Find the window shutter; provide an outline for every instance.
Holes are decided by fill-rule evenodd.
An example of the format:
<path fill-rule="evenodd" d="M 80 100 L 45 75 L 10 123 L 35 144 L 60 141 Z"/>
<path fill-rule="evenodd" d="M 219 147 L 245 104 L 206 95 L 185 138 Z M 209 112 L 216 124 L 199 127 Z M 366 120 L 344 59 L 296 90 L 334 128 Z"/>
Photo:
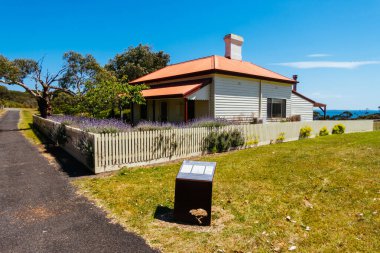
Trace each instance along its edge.
<path fill-rule="evenodd" d="M 272 118 L 272 100 L 271 98 L 267 98 L 267 118 Z"/>
<path fill-rule="evenodd" d="M 282 114 L 282 118 L 286 118 L 286 99 L 282 100 L 282 112 L 281 110 Z"/>

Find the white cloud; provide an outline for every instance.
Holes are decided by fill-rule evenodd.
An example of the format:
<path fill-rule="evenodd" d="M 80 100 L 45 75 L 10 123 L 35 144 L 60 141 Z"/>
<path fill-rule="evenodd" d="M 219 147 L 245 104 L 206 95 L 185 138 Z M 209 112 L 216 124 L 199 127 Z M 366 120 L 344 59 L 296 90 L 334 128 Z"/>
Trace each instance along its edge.
<path fill-rule="evenodd" d="M 304 61 L 300 62 L 293 62 L 277 63 L 273 65 L 277 65 L 284 66 L 300 69 L 324 68 L 335 68 L 350 69 L 354 69 L 363 66 L 367 65 L 380 64 L 380 61 L 353 61 L 349 62 L 341 61 Z"/>
<path fill-rule="evenodd" d="M 317 53 L 315 54 L 310 54 L 306 56 L 309 57 L 314 58 L 327 57 L 331 56 L 333 55 L 322 53 Z"/>

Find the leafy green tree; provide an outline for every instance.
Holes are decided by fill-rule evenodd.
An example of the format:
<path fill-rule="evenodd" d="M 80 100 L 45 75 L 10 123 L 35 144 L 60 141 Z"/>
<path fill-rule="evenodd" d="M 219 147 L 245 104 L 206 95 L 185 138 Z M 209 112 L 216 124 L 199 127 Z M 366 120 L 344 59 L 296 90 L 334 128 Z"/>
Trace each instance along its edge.
<path fill-rule="evenodd" d="M 113 113 L 115 108 L 119 108 L 120 113 L 124 107 L 133 103 L 140 104 L 144 104 L 145 100 L 141 92 L 142 90 L 148 88 L 144 85 L 130 85 L 125 81 L 119 81 L 111 72 L 103 71 L 97 75 L 95 82 L 86 84 L 88 85 L 86 94 L 84 96 L 84 103 L 83 107 L 87 109 L 90 114 L 94 117 L 101 117 L 101 113 L 106 110 L 111 110 Z M 116 116 L 111 113 L 111 117 Z"/>
<path fill-rule="evenodd" d="M 82 96 L 87 91 L 88 83 L 92 83 L 96 81 L 96 77 L 102 68 L 97 62 L 93 56 L 88 54 L 84 56 L 78 53 L 71 51 L 64 53 L 63 59 L 65 63 L 64 67 L 66 70 L 62 77 L 59 81 L 60 86 L 64 88 L 72 90 L 76 90 L 78 95 Z"/>
<path fill-rule="evenodd" d="M 144 45 L 140 44 L 136 47 L 130 47 L 124 53 L 118 54 L 112 59 L 109 62 L 105 67 L 108 70 L 113 72 L 119 81 L 131 81 L 145 75 L 167 66 L 170 59 L 170 56 L 162 51 L 156 52 L 152 51 L 151 47 Z"/>
<path fill-rule="evenodd" d="M 84 110 L 81 107 L 81 99 L 83 99 L 79 96 L 73 96 L 63 92 L 58 91 L 54 93 L 52 101 L 51 101 L 53 113 L 56 114 L 75 115 L 80 113 Z"/>

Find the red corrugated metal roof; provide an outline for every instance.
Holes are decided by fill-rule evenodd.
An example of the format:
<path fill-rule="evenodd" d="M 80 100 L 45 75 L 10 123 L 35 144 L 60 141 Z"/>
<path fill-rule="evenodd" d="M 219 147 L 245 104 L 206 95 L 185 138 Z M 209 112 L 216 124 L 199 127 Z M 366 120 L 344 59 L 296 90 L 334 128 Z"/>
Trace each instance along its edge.
<path fill-rule="evenodd" d="M 171 65 L 168 66 L 149 74 L 134 80 L 130 82 L 131 84 L 136 83 L 147 83 L 161 80 L 170 79 L 174 77 L 180 77 L 182 76 L 211 73 L 223 73 L 231 75 L 244 75 L 242 76 L 261 78 L 276 81 L 280 81 L 290 83 L 295 83 L 296 81 L 269 70 L 246 61 L 233 60 L 220 56 L 214 56 L 216 55 L 207 57 Z"/>
<path fill-rule="evenodd" d="M 203 82 L 199 82 L 194 83 L 190 83 L 185 85 L 181 84 L 176 85 L 172 85 L 168 87 L 154 88 L 143 90 L 142 93 L 145 98 L 162 97 L 184 97 L 199 89 L 203 84 Z"/>

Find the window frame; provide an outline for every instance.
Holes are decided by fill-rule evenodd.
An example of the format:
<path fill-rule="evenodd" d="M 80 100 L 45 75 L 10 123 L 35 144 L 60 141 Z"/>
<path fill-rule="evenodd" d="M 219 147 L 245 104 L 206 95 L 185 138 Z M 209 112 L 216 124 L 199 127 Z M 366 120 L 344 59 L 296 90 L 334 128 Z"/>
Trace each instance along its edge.
<path fill-rule="evenodd" d="M 267 118 L 272 119 L 282 119 L 286 118 L 286 99 L 276 98 L 267 98 Z M 279 117 L 277 113 L 275 117 L 273 115 L 273 104 L 280 104 L 281 108 L 281 112 Z"/>

